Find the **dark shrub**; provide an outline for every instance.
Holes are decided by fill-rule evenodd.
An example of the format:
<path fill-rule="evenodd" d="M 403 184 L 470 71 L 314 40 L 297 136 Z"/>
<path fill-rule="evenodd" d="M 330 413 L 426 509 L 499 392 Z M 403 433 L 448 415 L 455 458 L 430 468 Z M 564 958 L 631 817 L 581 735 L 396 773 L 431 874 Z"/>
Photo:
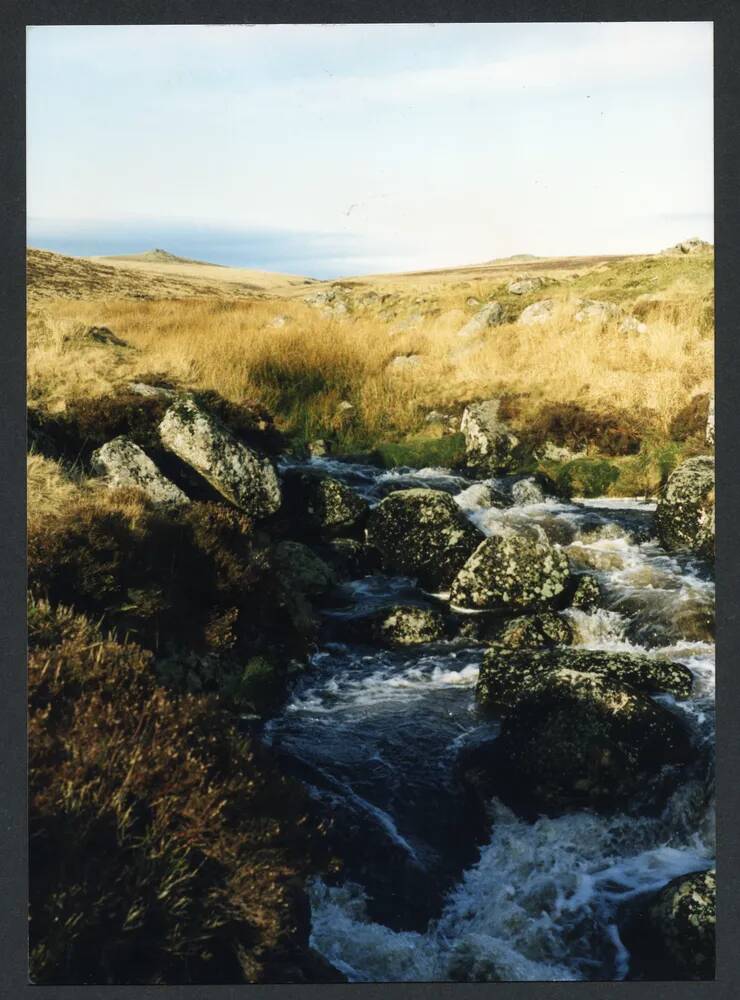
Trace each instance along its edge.
<path fill-rule="evenodd" d="M 692 438 L 699 437 L 703 443 L 706 430 L 710 401 L 709 394 L 701 394 L 694 397 L 683 407 L 677 412 L 672 421 L 669 430 L 671 438 L 677 441 L 686 441 Z"/>
<path fill-rule="evenodd" d="M 585 409 L 576 403 L 544 404 L 527 428 L 527 435 L 533 447 L 549 441 L 577 452 L 593 448 L 605 455 L 613 456 L 633 454 L 639 451 L 641 441 L 646 431 L 645 414 L 628 414 L 620 411 L 601 413 Z"/>
<path fill-rule="evenodd" d="M 613 465 L 605 460 L 584 458 L 574 460 L 562 466 L 557 475 L 556 482 L 562 490 L 572 496 L 595 497 L 604 495 L 611 484 L 619 478 L 619 470 Z"/>

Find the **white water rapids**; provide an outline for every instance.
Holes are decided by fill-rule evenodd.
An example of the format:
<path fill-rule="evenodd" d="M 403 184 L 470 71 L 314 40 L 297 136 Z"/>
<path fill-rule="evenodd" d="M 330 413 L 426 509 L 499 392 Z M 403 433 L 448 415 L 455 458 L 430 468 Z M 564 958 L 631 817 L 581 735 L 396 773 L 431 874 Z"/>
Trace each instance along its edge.
<path fill-rule="evenodd" d="M 393 929 L 368 914 L 368 887 L 359 877 L 331 886 L 318 879 L 311 888 L 312 945 L 352 981 L 541 980 L 624 979 L 630 957 L 618 934 L 620 907 L 642 893 L 657 890 L 678 875 L 712 866 L 714 853 L 712 777 L 695 771 L 676 789 L 660 816 L 601 816 L 585 811 L 526 823 L 497 800 L 491 804 L 489 840 L 447 890 L 441 909 L 424 930 Z M 440 878 L 447 844 L 456 843 L 452 767 L 459 748 L 483 733 L 496 735 L 497 723 L 479 718 L 473 697 L 482 648 L 450 641 L 399 653 L 335 643 L 321 650 L 281 716 L 269 724 L 266 739 L 308 767 L 305 779 L 317 795 L 350 809 L 370 844 L 375 837 L 381 866 L 385 842 L 430 879 Z M 693 558 L 667 556 L 651 535 L 652 506 L 638 501 L 546 502 L 502 510 L 480 506 L 480 488 L 440 469 L 398 474 L 327 462 L 327 470 L 376 501 L 394 475 L 401 485 L 430 485 L 453 493 L 464 512 L 487 534 L 506 523 L 536 525 L 567 552 L 574 567 L 597 575 L 608 606 L 593 612 L 568 611 L 579 645 L 593 649 L 634 651 L 686 662 L 696 677 L 693 695 L 683 703 L 662 695 L 659 701 L 687 718 L 698 741 L 712 747 L 714 736 L 714 655 L 708 626 L 713 606 L 713 585 L 708 568 Z M 346 588 L 351 609 L 363 608 L 415 594 L 411 582 L 378 576 L 353 583 Z"/>

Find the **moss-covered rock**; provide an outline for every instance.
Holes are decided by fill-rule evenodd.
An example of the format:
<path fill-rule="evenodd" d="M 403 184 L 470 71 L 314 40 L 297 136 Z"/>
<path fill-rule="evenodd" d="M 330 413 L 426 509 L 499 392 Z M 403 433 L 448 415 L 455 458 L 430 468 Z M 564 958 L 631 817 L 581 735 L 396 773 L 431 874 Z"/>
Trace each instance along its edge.
<path fill-rule="evenodd" d="M 352 639 L 397 648 L 432 642 L 444 638 L 446 632 L 444 618 L 439 612 L 432 609 L 406 605 L 396 605 L 377 609 L 366 615 L 346 620 L 342 632 Z"/>
<path fill-rule="evenodd" d="M 665 978 L 676 979 L 707 980 L 715 978 L 716 874 L 714 869 L 677 878 L 670 882 L 647 907 L 647 928 L 650 942 L 656 944 L 668 966 Z"/>
<path fill-rule="evenodd" d="M 562 669 L 593 674 L 648 694 L 669 693 L 680 698 L 688 697 L 692 690 L 693 676 L 689 668 L 680 663 L 659 660 L 640 654 L 558 647 L 549 649 L 513 649 L 500 642 L 486 650 L 480 671 L 475 695 L 482 706 L 495 709 L 513 706 L 541 680 Z"/>
<path fill-rule="evenodd" d="M 284 504 L 284 513 L 293 531 L 303 533 L 306 537 L 328 539 L 345 536 L 360 536 L 368 510 L 368 503 L 348 486 L 340 481 L 318 471 L 288 470 L 283 478 Z"/>
<path fill-rule="evenodd" d="M 466 562 L 455 579 L 451 591 L 451 602 L 458 607 L 473 609 L 543 609 L 551 605 L 566 588 L 570 575 L 568 560 L 561 550 L 538 538 L 513 533 L 506 535 L 494 535 L 484 540 Z"/>
<path fill-rule="evenodd" d="M 714 548 L 714 460 L 709 456 L 698 456 L 686 460 L 673 472 L 660 492 L 656 513 L 656 527 L 661 544 L 669 551 L 692 551 L 706 558 L 713 558 Z"/>
<path fill-rule="evenodd" d="M 451 496 L 441 491 L 419 488 L 394 492 L 383 500 L 370 514 L 367 527 L 367 539 L 369 544 L 378 550 L 383 567 L 386 571 L 418 578 L 422 586 L 434 590 L 447 588 L 483 537 L 482 533 L 466 519 Z"/>
<path fill-rule="evenodd" d="M 678 718 L 643 693 L 597 673 L 558 668 L 532 683 L 503 721 L 501 735 L 495 744 L 496 760 L 491 777 L 503 798 L 531 810 L 554 814 L 583 806 L 605 811 L 622 807 L 647 790 L 649 782 L 667 765 L 683 765 L 691 759 L 692 749 L 688 733 Z"/>
<path fill-rule="evenodd" d="M 273 556 L 275 568 L 285 586 L 311 597 L 320 597 L 329 591 L 336 583 L 336 577 L 331 567 L 307 546 L 299 542 L 291 541 L 281 541 L 275 547 Z"/>
<path fill-rule="evenodd" d="M 574 577 L 575 586 L 569 600 L 569 606 L 581 610 L 590 611 L 603 605 L 603 597 L 600 585 L 595 577 L 589 574 L 581 574 Z"/>
<path fill-rule="evenodd" d="M 507 622 L 497 637 L 497 642 L 510 649 L 533 649 L 558 645 L 569 646 L 574 640 L 573 630 L 567 619 L 553 612 L 544 612 L 539 614 L 518 617 Z"/>

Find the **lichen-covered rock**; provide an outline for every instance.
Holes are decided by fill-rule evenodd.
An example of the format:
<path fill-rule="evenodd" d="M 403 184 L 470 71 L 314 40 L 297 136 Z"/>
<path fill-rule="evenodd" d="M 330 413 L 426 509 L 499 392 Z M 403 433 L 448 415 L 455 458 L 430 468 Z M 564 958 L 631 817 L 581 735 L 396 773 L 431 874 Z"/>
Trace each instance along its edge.
<path fill-rule="evenodd" d="M 716 872 L 711 870 L 677 878 L 669 883 L 658 895 L 648 911 L 649 924 L 659 940 L 665 955 L 675 970 L 676 978 L 686 978 L 698 980 L 713 978 L 715 969 L 716 883 Z"/>
<path fill-rule="evenodd" d="M 319 472 L 300 470 L 290 470 L 285 474 L 283 486 L 285 514 L 307 534 L 327 539 L 336 537 L 357 535 L 361 532 L 368 510 L 368 503 L 345 483 Z"/>
<path fill-rule="evenodd" d="M 620 311 L 619 307 L 613 303 L 601 301 L 585 299 L 578 299 L 578 309 L 574 317 L 577 322 L 592 321 L 598 321 L 605 323 L 609 320 L 615 318 L 619 315 Z"/>
<path fill-rule="evenodd" d="M 544 280 L 538 276 L 533 276 L 516 280 L 512 282 L 507 286 L 507 290 L 510 294 L 521 295 L 528 294 L 538 289 L 544 285 Z"/>
<path fill-rule="evenodd" d="M 520 315 L 518 322 L 522 325 L 536 325 L 545 323 L 549 321 L 553 315 L 555 303 L 553 299 L 545 299 L 534 303 L 524 309 Z"/>
<path fill-rule="evenodd" d="M 569 602 L 570 606 L 577 609 L 585 611 L 589 611 L 599 607 L 603 604 L 603 597 L 600 586 L 596 578 L 589 574 L 581 574 L 574 578 L 576 584 Z"/>
<path fill-rule="evenodd" d="M 500 401 L 495 398 L 466 406 L 462 416 L 460 428 L 465 437 L 466 463 L 470 468 L 486 474 L 494 474 L 506 471 L 511 468 L 513 461 L 513 452 L 518 443 L 517 437 L 508 432 L 499 415 Z"/>
<path fill-rule="evenodd" d="M 692 689 L 693 677 L 689 668 L 680 663 L 659 660 L 640 654 L 571 648 L 562 645 L 549 649 L 526 649 L 509 648 L 500 640 L 486 651 L 480 670 L 476 691 L 477 700 L 484 708 L 495 709 L 508 708 L 514 705 L 542 680 L 562 669 L 601 676 L 613 682 L 647 694 L 668 693 L 680 698 L 688 697 Z"/>
<path fill-rule="evenodd" d="M 475 336 L 489 328 L 501 324 L 504 320 L 504 312 L 503 308 L 499 302 L 494 301 L 489 303 L 476 313 L 458 332 L 458 337 L 465 338 Z"/>
<path fill-rule="evenodd" d="M 346 580 L 360 578 L 373 570 L 376 561 L 372 557 L 374 553 L 365 543 L 353 538 L 336 538 L 328 541 L 321 547 L 320 554 L 322 558 L 332 569 L 338 579 Z"/>
<path fill-rule="evenodd" d="M 687 730 L 675 715 L 653 701 L 650 697 L 600 674 L 563 668 L 554 670 L 531 685 L 503 721 L 496 749 L 497 766 L 494 780 L 500 784 L 503 797 L 523 804 L 526 808 L 553 814 L 584 806 L 606 811 L 623 806 L 641 792 L 647 791 L 648 781 L 667 765 L 683 765 L 690 761 L 693 752 Z"/>
<path fill-rule="evenodd" d="M 94 470 L 104 476 L 111 487 L 138 487 L 156 504 L 180 505 L 189 503 L 189 499 L 183 491 L 166 477 L 162 473 L 150 457 L 136 444 L 126 436 L 119 436 L 96 450 L 92 455 L 91 462 Z"/>
<path fill-rule="evenodd" d="M 534 649 L 559 645 L 570 645 L 574 639 L 573 629 L 565 618 L 553 612 L 544 612 L 536 615 L 521 616 L 508 621 L 497 637 L 497 642 L 510 649 Z"/>
<path fill-rule="evenodd" d="M 227 500 L 256 518 L 263 518 L 277 511 L 281 502 L 281 492 L 275 468 L 270 460 L 243 444 L 215 418 L 200 408 L 192 399 L 184 398 L 175 402 L 166 412 L 159 426 L 160 437 L 164 445 L 205 479 Z"/>
<path fill-rule="evenodd" d="M 656 527 L 661 544 L 669 551 L 688 550 L 712 559 L 714 548 L 714 460 L 709 456 L 699 456 L 685 460 L 670 476 L 660 493 L 655 518 Z"/>
<path fill-rule="evenodd" d="M 378 550 L 383 567 L 388 572 L 417 577 L 422 586 L 433 590 L 446 589 L 484 536 L 467 520 L 451 496 L 441 491 L 416 488 L 394 492 L 386 497 L 369 515 L 367 530 L 367 542 Z"/>
<path fill-rule="evenodd" d="M 546 609 L 566 589 L 570 576 L 568 560 L 561 550 L 550 545 L 546 540 L 514 533 L 492 536 L 484 540 L 466 562 L 455 579 L 451 591 L 451 603 L 461 608 L 481 610 L 488 609 Z"/>
<path fill-rule="evenodd" d="M 336 578 L 332 569 L 306 545 L 295 541 L 282 541 L 275 546 L 273 559 L 275 567 L 286 586 L 310 597 L 322 596 L 336 584 Z"/>
<path fill-rule="evenodd" d="M 361 617 L 347 620 L 344 631 L 355 639 L 376 644 L 398 648 L 432 642 L 441 639 L 445 636 L 445 625 L 443 617 L 439 612 L 432 609 L 410 606 L 399 605 L 381 608 Z"/>
<path fill-rule="evenodd" d="M 537 482 L 535 478 L 530 476 L 517 481 L 512 484 L 510 493 L 513 504 L 518 506 L 542 503 L 545 499 L 545 494 L 541 484 Z"/>

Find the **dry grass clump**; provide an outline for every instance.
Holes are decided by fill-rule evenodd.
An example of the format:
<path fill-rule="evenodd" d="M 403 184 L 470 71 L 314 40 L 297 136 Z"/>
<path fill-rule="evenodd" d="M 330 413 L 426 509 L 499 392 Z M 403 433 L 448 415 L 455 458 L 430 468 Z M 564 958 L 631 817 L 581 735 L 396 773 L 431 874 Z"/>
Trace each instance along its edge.
<path fill-rule="evenodd" d="M 30 606 L 29 720 L 30 778 L 30 959 L 32 980 L 39 984 L 202 983 L 252 981 L 304 981 L 318 975 L 308 945 L 308 908 L 296 884 L 325 854 L 305 792 L 281 775 L 251 741 L 236 734 L 231 723 L 208 698 L 173 697 L 156 685 L 149 655 L 133 644 L 106 639 L 87 619 L 41 602 Z"/>
<path fill-rule="evenodd" d="M 42 520 L 83 500 L 90 488 L 86 480 L 57 461 L 34 452 L 27 454 L 27 514 L 29 523 Z"/>

